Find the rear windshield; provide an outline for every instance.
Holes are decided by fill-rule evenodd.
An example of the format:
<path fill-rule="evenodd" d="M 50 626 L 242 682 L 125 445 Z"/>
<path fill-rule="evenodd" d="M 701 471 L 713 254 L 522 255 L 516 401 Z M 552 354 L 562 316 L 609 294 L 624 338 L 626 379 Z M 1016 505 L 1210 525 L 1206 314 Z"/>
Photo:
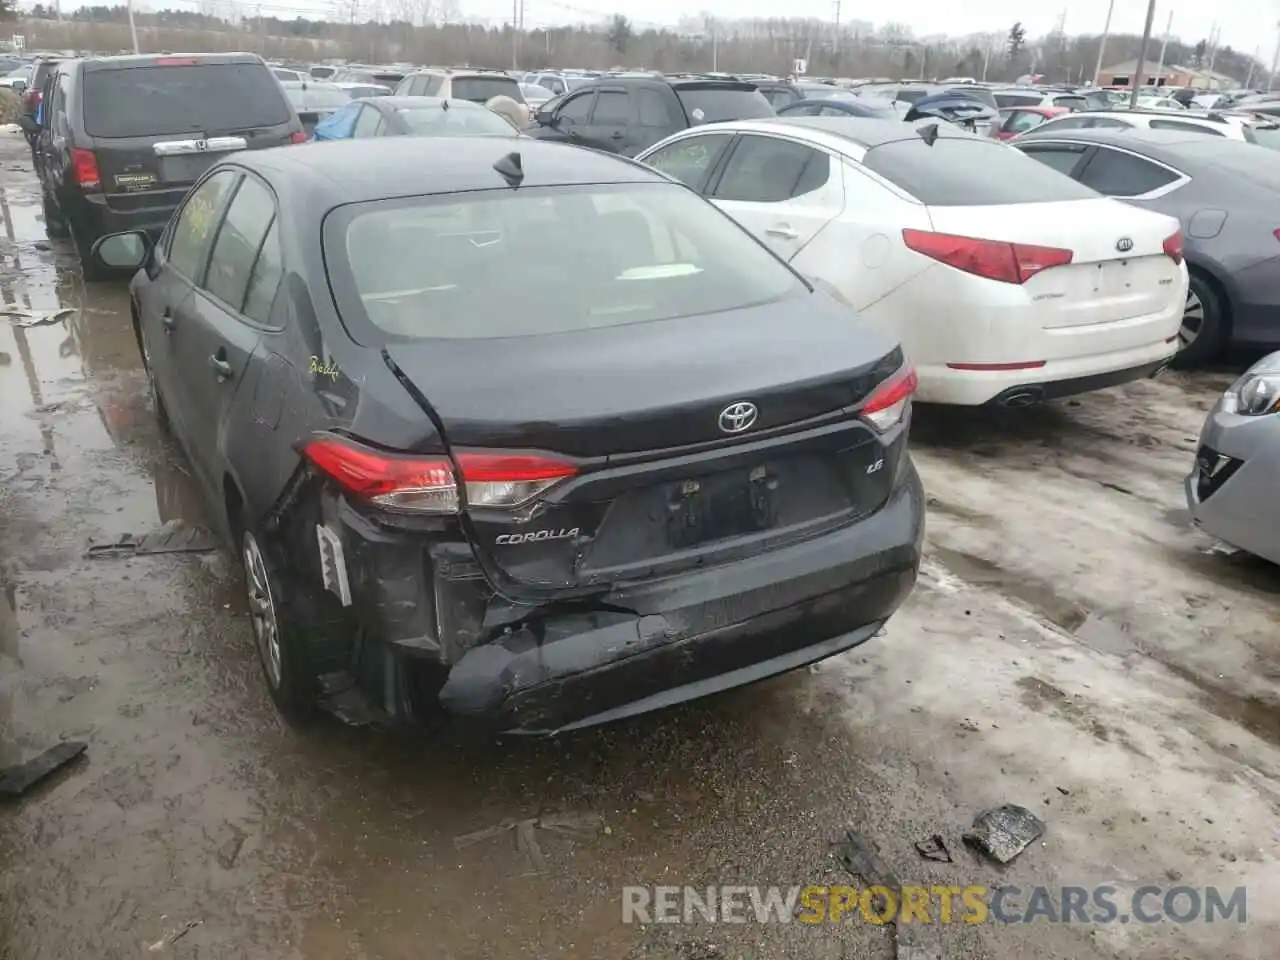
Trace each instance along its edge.
<path fill-rule="evenodd" d="M 774 116 L 776 112 L 765 97 L 754 88 L 738 88 L 722 86 L 681 86 L 675 91 L 692 125 L 734 120 L 757 119 Z"/>
<path fill-rule="evenodd" d="M 1088 105 L 1087 101 L 1082 97 L 1059 97 L 1054 100 L 1055 106 L 1075 111 L 1087 110 Z"/>
<path fill-rule="evenodd" d="M 292 112 L 278 82 L 264 65 L 249 63 L 149 66 L 84 72 L 84 118 L 86 133 L 95 137 L 145 137 L 184 132 L 202 132 L 206 135 L 289 123 Z"/>
<path fill-rule="evenodd" d="M 1006 145 L 987 139 L 943 135 L 930 146 L 918 137 L 869 148 L 863 160 L 865 166 L 927 205 L 937 206 L 1003 205 L 1098 198 L 1099 194 Z"/>
<path fill-rule="evenodd" d="M 351 99 L 342 88 L 309 84 L 305 90 L 296 85 L 285 89 L 286 94 L 293 105 L 299 111 L 312 110 L 337 109 L 347 104 Z"/>
<path fill-rule="evenodd" d="M 510 97 L 523 104 L 524 98 L 518 83 L 514 78 L 503 76 L 475 76 L 473 77 L 455 77 L 452 82 L 451 97 L 483 104 L 493 97 L 501 95 Z"/>
<path fill-rule="evenodd" d="M 918 100 L 930 93 L 929 89 L 909 88 L 900 88 L 893 97 L 898 101 L 913 104 Z"/>
<path fill-rule="evenodd" d="M 989 89 L 975 85 L 966 85 L 949 88 L 948 92 L 970 98 L 978 101 L 993 109 L 999 107 L 996 98 Z"/>
<path fill-rule="evenodd" d="M 403 108 L 396 111 L 414 134 L 441 136 L 513 136 L 516 132 L 509 122 L 490 110 L 484 109 L 461 109 L 456 107 L 446 110 L 434 107 Z"/>
<path fill-rule="evenodd" d="M 1244 131 L 1246 139 L 1253 143 L 1272 149 L 1280 149 L 1280 126 L 1262 126 L 1246 125 Z"/>
<path fill-rule="evenodd" d="M 647 183 L 589 187 L 504 189 L 440 197 L 399 198 L 344 207 L 325 223 L 326 259 L 333 264 L 335 295 L 345 322 L 371 323 L 380 339 L 477 339 L 550 334 L 686 317 L 732 310 L 807 294 L 809 289 L 794 273 L 724 214 L 681 185 Z"/>
<path fill-rule="evenodd" d="M 1009 93 L 995 93 L 994 98 L 997 105 L 1002 108 L 1007 107 L 1032 106 L 1041 104 L 1045 98 L 1039 94 Z"/>

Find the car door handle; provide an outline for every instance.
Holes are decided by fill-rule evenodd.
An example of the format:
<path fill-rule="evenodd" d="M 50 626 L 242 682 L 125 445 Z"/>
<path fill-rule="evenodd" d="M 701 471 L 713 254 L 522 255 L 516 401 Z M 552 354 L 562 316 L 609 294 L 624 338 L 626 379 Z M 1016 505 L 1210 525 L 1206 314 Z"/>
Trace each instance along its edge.
<path fill-rule="evenodd" d="M 625 133 L 619 131 L 613 133 L 610 135 L 611 139 L 617 140 L 621 140 L 625 138 Z"/>
<path fill-rule="evenodd" d="M 217 376 L 219 380 L 225 381 L 233 376 L 233 369 L 228 361 L 218 354 L 214 354 L 209 357 L 210 366 Z"/>
<path fill-rule="evenodd" d="M 161 323 L 165 333 L 170 335 L 176 327 L 176 319 L 166 307 L 161 316 Z"/>
<path fill-rule="evenodd" d="M 780 224 L 766 229 L 766 234 L 773 237 L 790 240 L 798 239 L 799 234 L 796 230 L 785 224 Z"/>

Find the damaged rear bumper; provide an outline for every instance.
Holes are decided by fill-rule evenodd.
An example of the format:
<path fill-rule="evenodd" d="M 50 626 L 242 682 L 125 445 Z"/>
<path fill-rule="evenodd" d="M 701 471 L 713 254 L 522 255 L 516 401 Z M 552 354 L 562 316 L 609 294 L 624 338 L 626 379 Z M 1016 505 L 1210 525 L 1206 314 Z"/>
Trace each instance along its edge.
<path fill-rule="evenodd" d="M 857 523 L 819 537 L 722 566 L 617 589 L 599 600 L 604 612 L 565 613 L 544 618 L 466 651 L 453 665 L 438 697 L 450 714 L 482 719 L 508 732 L 550 734 L 617 720 L 777 675 L 847 650 L 868 640 L 908 596 L 917 578 L 924 524 L 924 500 L 918 477 L 912 468 L 909 479 L 881 510 Z"/>

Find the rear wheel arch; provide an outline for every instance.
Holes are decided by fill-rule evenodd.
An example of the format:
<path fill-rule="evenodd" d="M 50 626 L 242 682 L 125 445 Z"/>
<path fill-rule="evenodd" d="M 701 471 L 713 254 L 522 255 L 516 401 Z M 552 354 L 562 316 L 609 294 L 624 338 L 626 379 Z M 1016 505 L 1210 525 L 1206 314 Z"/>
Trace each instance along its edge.
<path fill-rule="evenodd" d="M 1187 264 L 1189 273 L 1200 278 L 1211 287 L 1218 298 L 1222 313 L 1222 329 L 1225 337 L 1229 337 L 1233 320 L 1233 301 L 1231 292 L 1226 282 L 1216 269 L 1205 265 L 1200 262 L 1193 262 L 1189 260 Z"/>

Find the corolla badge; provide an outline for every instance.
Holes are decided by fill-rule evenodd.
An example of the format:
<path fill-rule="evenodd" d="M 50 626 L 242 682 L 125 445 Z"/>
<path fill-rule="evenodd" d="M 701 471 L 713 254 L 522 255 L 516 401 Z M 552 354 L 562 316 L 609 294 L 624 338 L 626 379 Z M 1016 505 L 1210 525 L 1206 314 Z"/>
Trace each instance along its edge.
<path fill-rule="evenodd" d="M 758 415 L 758 408 L 751 402 L 736 402 L 726 407 L 719 415 L 719 427 L 724 433 L 734 434 L 742 432 L 748 429 L 756 422 Z"/>
<path fill-rule="evenodd" d="M 1133 249 L 1134 244 L 1132 239 L 1124 237 L 1117 240 L 1116 247 L 1117 251 L 1122 252 L 1127 252 Z"/>

